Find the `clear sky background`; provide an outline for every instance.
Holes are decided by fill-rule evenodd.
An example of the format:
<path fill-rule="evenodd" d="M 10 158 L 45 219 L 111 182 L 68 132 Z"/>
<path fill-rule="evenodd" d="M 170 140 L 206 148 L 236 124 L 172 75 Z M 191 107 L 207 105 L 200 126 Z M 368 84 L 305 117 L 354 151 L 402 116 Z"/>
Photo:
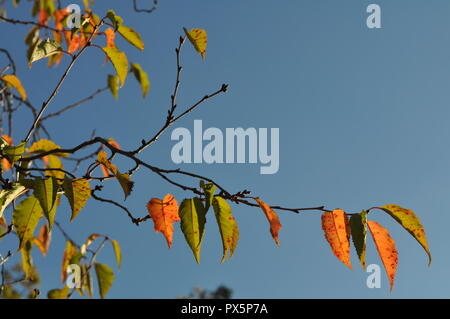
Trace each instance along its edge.
<path fill-rule="evenodd" d="M 273 243 L 265 217 L 258 208 L 232 205 L 241 233 L 235 257 L 220 265 L 222 253 L 219 233 L 213 215 L 209 214 L 202 252 L 202 264 L 197 265 L 177 223 L 172 250 L 168 250 L 163 235 L 154 232 L 151 221 L 136 227 L 120 209 L 91 200 L 73 223 L 69 223 L 70 210 L 64 199 L 56 218 L 79 243 L 94 231 L 107 234 L 120 242 L 123 250 L 123 264 L 107 297 L 120 298 L 170 298 L 187 294 L 195 285 L 211 290 L 222 284 L 229 286 L 239 298 L 450 298 L 449 282 L 450 257 L 448 233 L 450 198 L 450 150 L 448 146 L 450 110 L 450 2 L 443 0 L 426 1 L 420 0 L 375 1 L 382 9 L 382 30 L 368 30 L 366 7 L 374 1 L 358 0 L 245 1 L 161 0 L 159 8 L 151 15 L 133 12 L 131 1 L 96 1 L 93 10 L 100 16 L 112 8 L 125 19 L 123 23 L 140 31 L 147 47 L 142 53 L 122 40 L 116 41 L 119 47 L 126 51 L 131 61 L 140 63 L 149 74 L 152 86 L 148 97 L 143 101 L 137 82 L 130 76 L 117 102 L 109 92 L 56 120 L 47 120 L 56 144 L 70 148 L 89 138 L 93 128 L 99 136 L 115 138 L 125 150 L 135 148 L 141 139 L 153 135 L 164 121 L 175 79 L 175 49 L 183 27 L 207 29 L 209 39 L 206 62 L 187 44 L 182 55 L 184 69 L 179 100 L 179 110 L 189 106 L 200 97 L 219 88 L 222 82 L 230 85 L 229 93 L 214 99 L 174 126 L 151 148 L 139 155 L 143 160 L 165 168 L 176 168 L 169 157 L 172 145 L 170 134 L 174 127 L 193 128 L 193 119 L 202 119 L 204 127 L 280 128 L 280 171 L 274 175 L 259 175 L 259 164 L 184 164 L 183 169 L 209 176 L 231 191 L 250 189 L 270 204 L 297 207 L 324 205 L 354 213 L 373 206 L 395 203 L 414 210 L 425 227 L 433 259 L 432 267 L 427 267 L 427 256 L 417 242 L 387 215 L 375 211 L 370 217 L 389 229 L 399 249 L 399 265 L 393 292 L 389 296 L 389 284 L 383 269 L 381 289 L 367 289 L 367 274 L 359 265 L 356 254 L 352 251 L 353 272 L 335 258 L 323 235 L 319 211 L 300 214 L 279 211 L 283 228 L 280 233 L 281 248 Z M 39 105 L 49 96 L 68 61 L 64 59 L 60 68 L 48 69 L 44 61 L 37 62 L 28 70 L 23 39 L 30 27 L 0 24 L 0 43 L 14 54 L 21 78 L 32 103 Z M 92 47 L 78 62 L 49 109 L 54 111 L 105 86 L 107 75 L 114 72 L 110 64 L 105 65 L 102 52 Z M 192 195 L 173 187 L 154 174 L 142 169 L 134 177 L 137 186 L 125 204 L 138 216 L 144 216 L 148 199 L 171 193 L 180 201 Z M 62 236 L 55 228 L 52 247 L 44 260 L 36 250 L 33 256 L 44 280 L 42 291 L 60 287 L 60 267 L 64 244 Z M 23 138 L 33 119 L 23 111 L 16 120 L 13 137 L 17 141 Z M 30 19 L 31 4 L 23 3 L 20 8 L 7 10 L 10 18 Z M 102 196 L 121 200 L 123 195 L 116 182 L 107 182 Z M 367 262 L 381 264 L 372 240 L 368 237 Z M 108 246 L 98 260 L 114 266 L 113 250 Z M 0 251 L 4 254 L 17 240 L 5 240 Z M 126 161 L 116 160 L 123 171 L 130 166 Z M 181 180 L 196 187 L 198 181 Z"/>

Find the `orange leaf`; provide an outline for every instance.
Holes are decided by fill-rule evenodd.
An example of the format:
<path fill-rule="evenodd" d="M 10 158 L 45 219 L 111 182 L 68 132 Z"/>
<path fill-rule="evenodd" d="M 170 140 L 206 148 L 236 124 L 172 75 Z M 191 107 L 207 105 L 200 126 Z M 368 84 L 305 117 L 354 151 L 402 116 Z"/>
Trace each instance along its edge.
<path fill-rule="evenodd" d="M 395 276 L 398 263 L 398 252 L 395 245 L 395 241 L 391 237 L 387 229 L 386 229 L 379 224 L 373 221 L 367 221 L 367 224 L 376 245 L 377 249 L 386 271 L 388 277 L 390 282 L 390 291 L 392 291 Z"/>
<path fill-rule="evenodd" d="M 5 158 L 4 157 L 1 161 L 2 170 L 6 172 L 10 170 L 11 170 L 11 163 Z M 5 134 L 1 136 L 9 145 L 12 145 L 13 143 L 13 141 L 11 137 Z"/>
<path fill-rule="evenodd" d="M 63 21 L 65 17 L 68 13 L 66 7 L 65 9 L 59 10 L 55 10 L 54 14 L 55 22 L 55 28 L 58 30 L 63 30 Z"/>
<path fill-rule="evenodd" d="M 147 205 L 147 209 L 154 223 L 155 232 L 162 232 L 167 242 L 169 248 L 171 247 L 173 234 L 173 223 L 180 220 L 178 212 L 178 204 L 175 198 L 171 194 L 167 194 L 163 200 L 153 198 L 149 201 Z"/>
<path fill-rule="evenodd" d="M 322 216 L 322 228 L 324 231 L 326 240 L 328 241 L 335 256 L 340 260 L 348 267 L 352 269 L 350 258 L 350 252 L 349 235 L 350 235 L 348 223 L 348 218 L 343 210 L 338 209 L 331 212 L 325 212 Z"/>
<path fill-rule="evenodd" d="M 37 238 L 33 238 L 33 243 L 37 246 L 44 256 L 46 256 L 46 254 L 49 248 L 51 239 L 51 234 L 50 232 L 47 224 L 45 224 L 40 228 L 39 233 L 39 237 Z"/>
<path fill-rule="evenodd" d="M 79 49 L 80 43 L 81 40 L 79 35 L 78 34 L 74 34 L 71 39 L 66 36 L 66 40 L 68 43 L 68 50 L 67 48 L 68 53 L 73 53 Z"/>
<path fill-rule="evenodd" d="M 40 9 L 39 11 L 38 24 L 43 25 L 47 25 L 48 19 L 48 14 L 45 9 Z"/>
<path fill-rule="evenodd" d="M 279 231 L 282 227 L 281 223 L 280 223 L 278 215 L 270 208 L 268 204 L 264 202 L 259 198 L 255 198 L 256 201 L 266 216 L 270 224 L 270 231 L 273 238 L 278 246 L 280 246 L 280 244 L 278 238 L 278 233 Z"/>
<path fill-rule="evenodd" d="M 113 29 L 111 28 L 109 28 L 105 30 L 106 44 L 107 47 L 115 47 L 115 33 Z"/>

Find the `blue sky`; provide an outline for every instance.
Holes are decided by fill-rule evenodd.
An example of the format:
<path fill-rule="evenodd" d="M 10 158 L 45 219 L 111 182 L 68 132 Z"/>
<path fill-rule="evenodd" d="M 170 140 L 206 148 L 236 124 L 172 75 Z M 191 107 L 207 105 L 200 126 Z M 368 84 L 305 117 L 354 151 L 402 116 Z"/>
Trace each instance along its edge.
<path fill-rule="evenodd" d="M 124 18 L 124 24 L 137 29 L 145 41 L 145 51 L 140 52 L 121 39 L 116 43 L 127 52 L 130 61 L 140 63 L 149 74 L 151 85 L 149 96 L 143 101 L 137 82 L 130 76 L 117 101 L 107 92 L 57 120 L 48 120 L 47 124 L 57 145 L 71 147 L 88 138 L 94 128 L 99 136 L 115 138 L 125 150 L 135 148 L 142 138 L 151 136 L 163 123 L 175 79 L 175 48 L 183 27 L 207 29 L 209 40 L 205 63 L 189 45 L 185 47 L 182 56 L 184 69 L 178 103 L 181 110 L 202 96 L 219 88 L 222 83 L 230 84 L 229 92 L 210 101 L 174 126 L 153 146 L 140 155 L 141 159 L 165 168 L 177 167 L 171 160 L 171 131 L 178 126 L 193 129 L 194 119 L 202 119 L 204 127 L 280 128 L 280 169 L 276 175 L 259 175 L 259 164 L 182 164 L 183 169 L 211 177 L 231 191 L 249 189 L 270 204 L 300 207 L 324 205 L 354 213 L 373 206 L 395 203 L 414 210 L 425 227 L 433 259 L 432 267 L 428 267 L 426 254 L 413 238 L 389 217 L 378 211 L 369 217 L 390 230 L 399 251 L 399 264 L 394 289 L 390 296 L 387 277 L 382 273 L 382 289 L 367 289 L 366 284 L 367 273 L 359 266 L 356 254 L 352 252 L 353 272 L 334 257 L 321 231 L 320 212 L 309 212 L 299 215 L 279 211 L 283 228 L 280 233 L 281 247 L 277 247 L 270 236 L 267 221 L 260 210 L 240 205 L 232 207 L 242 234 L 234 258 L 221 265 L 221 243 L 215 219 L 209 214 L 202 252 L 202 264 L 197 266 L 177 224 L 172 248 L 168 250 L 162 234 L 154 232 L 152 222 L 134 226 L 121 210 L 91 200 L 73 223 L 68 222 L 70 210 L 64 201 L 56 218 L 79 243 L 94 231 L 107 234 L 119 241 L 123 250 L 123 265 L 108 296 L 115 298 L 171 298 L 188 293 L 195 285 L 212 290 L 222 283 L 233 289 L 236 298 L 448 298 L 450 294 L 447 275 L 450 264 L 448 233 L 450 198 L 450 151 L 447 146 L 450 93 L 450 18 L 450 2 L 442 0 L 424 2 L 416 0 L 376 1 L 382 8 L 382 30 L 369 30 L 366 26 L 366 8 L 372 1 L 349 0 L 255 1 L 160 1 L 159 9 L 150 15 L 134 13 L 131 1 L 96 1 L 92 10 L 100 15 L 112 8 Z M 32 103 L 39 105 L 48 97 L 68 61 L 64 60 L 60 68 L 48 69 L 44 61 L 36 62 L 30 70 L 27 66 L 23 39 L 29 27 L 1 24 L 1 45 L 14 53 L 20 76 Z M 91 48 L 78 62 L 49 109 L 54 111 L 105 86 L 107 75 L 114 72 L 99 50 Z M 172 193 L 179 201 L 191 195 L 173 187 L 152 173 L 142 169 L 134 177 L 137 187 L 125 203 L 138 217 L 146 214 L 145 205 L 150 198 Z M 44 260 L 36 250 L 34 258 L 44 280 L 42 291 L 60 287 L 60 266 L 64 245 L 61 235 L 55 229 L 49 255 Z M 14 139 L 21 140 L 33 120 L 24 112 L 16 117 Z M 29 19 L 30 5 L 24 2 L 19 8 L 7 10 L 10 18 Z M 106 183 L 104 197 L 122 199 L 121 189 L 113 181 Z M 372 240 L 368 238 L 367 262 L 381 264 Z M 113 265 L 112 248 L 107 248 L 98 260 Z M 124 170 L 131 164 L 119 158 L 115 163 Z M 5 240 L 2 244 L 2 252 L 17 241 Z M 198 181 L 180 179 L 195 187 Z"/>

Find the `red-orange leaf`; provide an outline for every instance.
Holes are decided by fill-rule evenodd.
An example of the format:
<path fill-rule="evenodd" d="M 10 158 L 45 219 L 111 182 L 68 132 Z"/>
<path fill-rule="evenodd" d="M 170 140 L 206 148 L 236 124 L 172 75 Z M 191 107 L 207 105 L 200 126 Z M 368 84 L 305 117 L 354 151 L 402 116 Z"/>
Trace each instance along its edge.
<path fill-rule="evenodd" d="M 377 249 L 386 271 L 388 277 L 390 282 L 390 291 L 392 291 L 395 276 L 398 263 L 398 253 L 395 245 L 395 241 L 391 237 L 387 229 L 386 229 L 379 224 L 373 221 L 367 221 L 367 224 L 376 245 Z"/>
<path fill-rule="evenodd" d="M 106 44 L 107 47 L 115 47 L 115 33 L 113 29 L 111 28 L 109 28 L 105 30 Z"/>
<path fill-rule="evenodd" d="M 180 220 L 178 212 L 178 204 L 175 198 L 171 194 L 167 194 L 163 200 L 153 198 L 148 202 L 147 207 L 149 214 L 154 222 L 154 226 L 155 232 L 162 232 L 167 242 L 169 248 L 171 247 L 173 235 L 173 223 Z"/>
<path fill-rule="evenodd" d="M 325 212 L 322 216 L 322 228 L 324 231 L 326 240 L 328 241 L 335 256 L 340 260 L 348 267 L 352 269 L 350 258 L 349 230 L 348 223 L 348 218 L 343 210 L 338 209 L 331 212 Z"/>
<path fill-rule="evenodd" d="M 270 224 L 270 231 L 273 238 L 278 246 L 280 246 L 280 244 L 278 238 L 278 233 L 279 231 L 282 227 L 281 223 L 280 223 L 278 215 L 272 210 L 268 204 L 264 202 L 259 198 L 255 198 L 259 206 L 262 210 L 266 216 Z"/>
<path fill-rule="evenodd" d="M 50 232 L 47 224 L 45 224 L 40 228 L 39 233 L 39 237 L 37 238 L 33 238 L 33 243 L 37 246 L 44 256 L 46 256 L 46 254 L 49 248 L 51 239 L 51 232 Z"/>
<path fill-rule="evenodd" d="M 7 172 L 7 171 L 11 170 L 11 163 L 5 158 L 4 157 L 1 161 L 1 164 L 3 171 Z M 13 145 L 13 141 L 11 137 L 5 134 L 0 137 L 4 138 L 2 139 L 8 143 L 8 145 Z"/>

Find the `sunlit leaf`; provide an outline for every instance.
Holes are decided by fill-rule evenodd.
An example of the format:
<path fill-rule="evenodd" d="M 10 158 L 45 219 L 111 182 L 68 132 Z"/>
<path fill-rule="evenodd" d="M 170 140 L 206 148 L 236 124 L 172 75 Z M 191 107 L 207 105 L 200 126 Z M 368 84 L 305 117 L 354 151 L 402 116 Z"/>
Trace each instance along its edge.
<path fill-rule="evenodd" d="M 117 30 L 122 37 L 128 42 L 140 50 L 144 50 L 144 43 L 139 33 L 134 30 L 133 28 L 127 27 L 123 25 L 119 25 Z"/>
<path fill-rule="evenodd" d="M 69 202 L 72 211 L 71 220 L 72 221 L 78 216 L 79 212 L 83 209 L 91 195 L 90 184 L 88 180 L 82 178 L 76 179 L 72 179 L 65 177 L 63 184 L 64 193 Z"/>
<path fill-rule="evenodd" d="M 27 191 L 26 187 L 18 183 L 14 183 L 11 189 L 4 189 L 0 191 L 0 217 L 3 217 L 3 214 L 5 210 L 12 201 L 16 199 Z"/>
<path fill-rule="evenodd" d="M 125 199 L 129 196 L 133 188 L 134 183 L 131 179 L 129 175 L 130 174 L 124 174 L 120 173 L 116 166 L 110 162 L 105 151 L 100 151 L 98 154 L 97 158 L 97 162 L 102 165 L 108 170 L 116 177 L 118 181 L 121 186 L 125 196 Z M 105 174 L 109 175 L 104 170 L 104 174 Z"/>
<path fill-rule="evenodd" d="M 115 14 L 114 10 L 109 10 L 106 15 L 106 17 L 110 20 L 114 27 L 114 31 L 117 31 L 118 27 L 123 23 L 123 19 Z"/>
<path fill-rule="evenodd" d="M 322 228 L 324 232 L 326 240 L 327 240 L 335 256 L 344 263 L 347 267 L 352 268 L 350 261 L 350 252 L 349 239 L 350 233 L 348 229 L 348 218 L 343 210 L 338 209 L 331 212 L 324 212 L 322 216 Z"/>
<path fill-rule="evenodd" d="M 64 168 L 62 162 L 56 155 L 51 154 L 51 155 L 46 156 L 47 162 L 45 167 L 50 169 L 51 170 L 47 170 L 45 174 L 47 176 L 54 177 L 59 180 L 61 180 L 65 177 Z"/>
<path fill-rule="evenodd" d="M 166 239 L 169 248 L 171 247 L 173 235 L 173 223 L 181 220 L 178 213 L 178 204 L 175 198 L 171 194 L 167 194 L 162 201 L 157 198 L 153 198 L 149 201 L 147 205 L 147 209 L 154 223 L 154 228 L 155 232 L 161 232 Z"/>
<path fill-rule="evenodd" d="M 197 52 L 201 55 L 202 59 L 204 60 L 206 55 L 207 39 L 207 34 L 205 30 L 201 29 L 192 29 L 189 31 L 185 28 L 183 28 L 185 33 Z"/>
<path fill-rule="evenodd" d="M 142 93 L 144 98 L 146 97 L 150 88 L 150 83 L 148 77 L 148 75 L 142 68 L 139 64 L 132 64 L 131 66 L 131 70 L 140 84 Z"/>
<path fill-rule="evenodd" d="M 3 81 L 9 86 L 11 86 L 17 90 L 21 97 L 24 102 L 27 98 L 27 95 L 25 90 L 19 78 L 16 76 L 12 74 L 7 74 L 9 75 L 5 75 L 0 79 Z"/>
<path fill-rule="evenodd" d="M 255 198 L 256 201 L 266 216 L 267 220 L 269 221 L 270 227 L 270 232 L 277 245 L 280 246 L 279 240 L 278 237 L 278 233 L 279 231 L 282 227 L 281 223 L 280 223 L 278 215 L 272 210 L 268 204 L 264 202 L 259 198 Z"/>
<path fill-rule="evenodd" d="M 68 295 L 70 291 L 70 289 L 67 285 L 62 289 L 54 289 L 50 290 L 47 294 L 47 298 L 50 299 L 67 299 Z"/>
<path fill-rule="evenodd" d="M 42 153 L 59 149 L 61 149 L 61 147 L 52 141 L 47 139 L 40 139 L 40 140 L 32 144 L 30 148 L 28 150 L 29 153 L 33 153 L 38 154 Z M 66 153 L 61 153 L 57 152 L 59 153 L 53 153 L 53 155 L 61 157 L 66 157 L 70 154 Z"/>
<path fill-rule="evenodd" d="M 111 287 L 114 280 L 114 274 L 111 268 L 105 264 L 95 263 L 95 270 L 98 282 L 100 297 L 103 299 Z"/>
<path fill-rule="evenodd" d="M 127 57 L 125 53 L 120 51 L 117 47 L 104 47 L 102 49 L 111 61 L 116 71 L 120 81 L 120 87 L 123 87 L 124 84 L 128 73 L 128 61 Z"/>
<path fill-rule="evenodd" d="M 32 243 L 31 241 L 27 241 L 21 251 L 22 267 L 23 270 L 25 274 L 25 279 L 32 279 L 34 273 L 33 264 L 31 253 L 32 249 Z"/>
<path fill-rule="evenodd" d="M 228 203 L 220 196 L 214 196 L 212 204 L 221 236 L 223 248 L 223 256 L 221 262 L 222 264 L 227 256 L 231 259 L 237 246 L 239 238 L 239 231 L 237 223 L 232 214 L 232 210 Z"/>
<path fill-rule="evenodd" d="M 29 60 L 30 67 L 32 63 L 36 61 L 50 56 L 54 54 L 56 54 L 63 50 L 60 46 L 55 40 L 47 39 L 47 40 L 39 42 L 33 49 L 33 50 L 30 55 Z"/>
<path fill-rule="evenodd" d="M 17 205 L 13 212 L 12 221 L 18 237 L 19 237 L 20 243 L 19 249 L 23 248 L 24 244 L 28 241 L 32 239 L 34 231 L 38 224 L 39 220 L 43 216 L 43 211 L 41 207 L 37 198 L 32 195 L 23 200 L 19 205 Z"/>
<path fill-rule="evenodd" d="M 366 270 L 366 235 L 367 231 L 366 227 L 367 215 L 367 211 L 363 211 L 359 214 L 355 214 L 351 216 L 349 223 L 351 231 L 351 235 L 353 243 L 360 261 L 361 266 Z"/>
<path fill-rule="evenodd" d="M 186 199 L 181 203 L 179 211 L 179 216 L 181 220 L 180 226 L 183 233 L 185 237 L 186 241 L 193 252 L 197 263 L 200 263 L 200 251 L 205 228 L 206 218 L 205 219 L 206 212 L 205 208 L 202 202 L 199 198 L 192 198 L 190 199 Z"/>
<path fill-rule="evenodd" d="M 33 181 L 34 196 L 38 199 L 41 207 L 43 208 L 43 212 L 49 223 L 50 231 L 52 228 L 56 211 L 56 200 L 58 188 L 58 184 L 54 178 L 48 178 L 44 179 L 38 178 Z"/>
<path fill-rule="evenodd" d="M 398 263 L 398 252 L 395 245 L 395 241 L 391 237 L 387 229 L 384 228 L 379 224 L 373 221 L 367 221 L 367 224 L 377 248 L 377 250 L 385 268 L 390 284 L 390 291 L 392 291 L 395 276 Z"/>
<path fill-rule="evenodd" d="M 25 143 L 23 142 L 16 146 L 5 146 L 2 151 L 3 153 L 11 164 L 12 164 L 19 160 L 22 155 L 25 151 Z"/>
<path fill-rule="evenodd" d="M 43 254 L 45 257 L 47 253 L 50 245 L 51 239 L 51 232 L 47 224 L 45 224 L 40 228 L 39 233 L 39 235 L 36 239 L 36 237 L 33 238 L 33 242 Z"/>
<path fill-rule="evenodd" d="M 112 243 L 113 248 L 117 263 L 118 268 L 120 268 L 121 267 L 122 257 L 121 249 L 119 244 L 118 241 L 114 240 L 111 240 L 111 245 Z"/>
<path fill-rule="evenodd" d="M 119 91 L 119 77 L 116 75 L 108 75 L 108 81 L 107 79 L 108 85 L 108 87 L 111 92 L 113 96 L 116 100 L 119 98 L 118 89 Z"/>

